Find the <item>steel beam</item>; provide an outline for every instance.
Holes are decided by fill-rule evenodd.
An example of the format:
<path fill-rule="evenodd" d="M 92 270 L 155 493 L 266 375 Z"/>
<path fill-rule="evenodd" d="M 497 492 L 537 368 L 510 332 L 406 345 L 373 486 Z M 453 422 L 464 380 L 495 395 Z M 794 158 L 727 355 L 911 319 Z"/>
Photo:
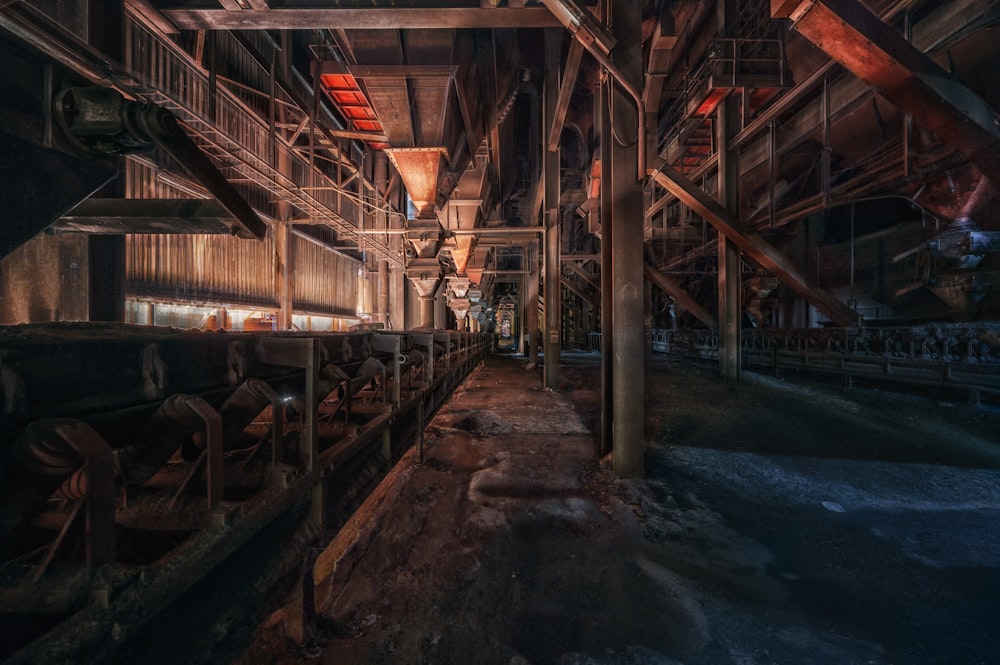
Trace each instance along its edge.
<path fill-rule="evenodd" d="M 314 30 L 318 28 L 355 29 L 423 29 L 446 28 L 450 29 L 545 28 L 560 26 L 558 22 L 545 7 L 508 8 L 448 7 L 431 8 L 425 7 L 415 8 L 394 6 L 379 8 L 313 8 L 228 11 L 224 9 L 165 9 L 160 12 L 180 30 Z"/>
<path fill-rule="evenodd" d="M 558 148 L 560 136 L 565 122 L 566 115 L 577 79 L 584 50 L 583 46 L 578 40 L 573 40 L 570 44 L 563 70 L 553 124 L 548 135 L 547 149 L 552 152 Z"/>
<path fill-rule="evenodd" d="M 795 30 L 903 110 L 912 114 L 916 122 L 957 147 L 994 182 L 1000 182 L 1000 129 L 997 125 L 997 113 L 988 103 L 958 81 L 857 0 L 773 0 L 772 17 L 789 18 Z"/>
<path fill-rule="evenodd" d="M 52 229 L 57 232 L 82 232 L 94 234 L 232 234 L 238 227 L 231 213 L 217 201 L 209 199 L 137 199 L 91 198 L 82 202 L 53 224 Z"/>
<path fill-rule="evenodd" d="M 758 234 L 744 229 L 730 213 L 695 184 L 668 165 L 664 165 L 651 175 L 657 182 L 720 231 L 742 251 L 767 270 L 775 275 L 794 291 L 841 326 L 855 326 L 861 322 L 860 315 L 827 291 L 813 285 L 788 258 Z"/>
<path fill-rule="evenodd" d="M 678 282 L 669 276 L 661 272 L 647 262 L 643 269 L 644 278 L 675 300 L 680 307 L 693 315 L 712 329 L 718 328 L 718 323 L 715 317 L 690 296 Z"/>

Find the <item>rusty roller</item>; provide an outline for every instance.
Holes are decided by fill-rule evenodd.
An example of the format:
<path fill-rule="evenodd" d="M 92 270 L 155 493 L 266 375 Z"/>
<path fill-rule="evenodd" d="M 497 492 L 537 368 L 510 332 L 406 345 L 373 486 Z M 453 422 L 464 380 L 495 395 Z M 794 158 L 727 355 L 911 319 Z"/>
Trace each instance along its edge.
<path fill-rule="evenodd" d="M 0 540 L 5 540 L 8 534 L 40 511 L 45 502 L 62 483 L 83 465 L 81 455 L 56 431 L 61 427 L 74 424 L 73 419 L 55 418 L 32 422 L 24 428 L 11 446 L 2 502 L 0 502 Z"/>
<path fill-rule="evenodd" d="M 142 426 L 127 446 L 116 450 L 114 460 L 116 475 L 127 484 L 141 485 L 148 481 L 170 458 L 178 449 L 192 441 L 192 437 L 204 429 L 204 420 L 195 409 L 211 410 L 210 406 L 201 398 L 189 395 L 177 394 L 166 399 Z"/>
<path fill-rule="evenodd" d="M 224 402 L 218 410 L 223 422 L 223 433 L 224 449 L 228 450 L 238 448 L 236 444 L 247 425 L 270 404 L 278 398 L 277 394 L 266 381 L 255 378 L 245 380 Z M 203 431 L 198 431 L 182 448 L 182 455 L 186 461 L 193 461 L 205 447 L 205 439 Z"/>

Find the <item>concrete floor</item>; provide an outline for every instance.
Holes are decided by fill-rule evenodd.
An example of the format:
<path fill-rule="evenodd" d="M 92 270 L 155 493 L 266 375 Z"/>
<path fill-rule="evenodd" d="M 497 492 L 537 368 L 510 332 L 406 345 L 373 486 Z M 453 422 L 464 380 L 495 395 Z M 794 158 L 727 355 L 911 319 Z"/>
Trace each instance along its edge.
<path fill-rule="evenodd" d="M 716 383 L 714 370 L 655 360 L 647 384 L 647 475 L 643 481 L 619 481 L 595 461 L 598 356 L 566 354 L 561 392 L 545 391 L 538 370 L 524 370 L 524 359 L 497 357 L 475 372 L 429 426 L 425 460 L 414 468 L 384 520 L 304 646 L 295 646 L 283 635 L 280 615 L 260 629 L 239 663 L 412 663 L 765 665 L 769 663 L 968 664 L 1000 662 L 1000 413 L 934 399 L 793 384 L 753 375 L 737 387 Z"/>

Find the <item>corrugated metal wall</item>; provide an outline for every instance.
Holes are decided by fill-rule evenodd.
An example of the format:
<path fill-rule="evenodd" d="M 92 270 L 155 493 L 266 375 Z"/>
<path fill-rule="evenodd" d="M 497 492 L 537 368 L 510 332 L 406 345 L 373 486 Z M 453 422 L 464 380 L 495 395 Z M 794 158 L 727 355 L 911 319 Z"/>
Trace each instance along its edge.
<path fill-rule="evenodd" d="M 128 235 L 126 241 L 126 288 L 130 296 L 145 299 L 271 308 L 276 307 L 274 245 L 271 238 L 255 241 L 220 235 L 164 235 Z M 293 237 L 295 311 L 356 317 L 358 310 L 369 311 L 372 295 L 369 280 L 359 280 L 359 263 L 302 238 Z M 160 170 L 130 159 L 127 166 L 127 195 L 131 198 L 187 198 L 190 194 L 162 179 Z"/>

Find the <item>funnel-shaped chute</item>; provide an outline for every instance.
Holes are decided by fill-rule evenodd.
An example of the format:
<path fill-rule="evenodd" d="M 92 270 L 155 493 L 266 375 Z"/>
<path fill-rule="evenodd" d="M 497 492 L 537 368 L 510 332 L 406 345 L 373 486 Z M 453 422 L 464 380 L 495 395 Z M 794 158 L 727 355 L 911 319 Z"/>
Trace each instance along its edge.
<path fill-rule="evenodd" d="M 446 149 L 441 147 L 421 147 L 419 148 L 387 148 L 385 151 L 399 173 L 405 187 L 418 211 L 418 218 L 434 217 L 434 208 L 437 199 L 438 181 L 444 157 L 448 154 Z"/>
<path fill-rule="evenodd" d="M 460 276 L 465 276 L 468 265 L 471 258 L 475 242 L 475 236 L 469 235 L 459 235 L 454 237 L 455 244 L 451 249 L 451 253 L 456 269 L 456 273 Z"/>

